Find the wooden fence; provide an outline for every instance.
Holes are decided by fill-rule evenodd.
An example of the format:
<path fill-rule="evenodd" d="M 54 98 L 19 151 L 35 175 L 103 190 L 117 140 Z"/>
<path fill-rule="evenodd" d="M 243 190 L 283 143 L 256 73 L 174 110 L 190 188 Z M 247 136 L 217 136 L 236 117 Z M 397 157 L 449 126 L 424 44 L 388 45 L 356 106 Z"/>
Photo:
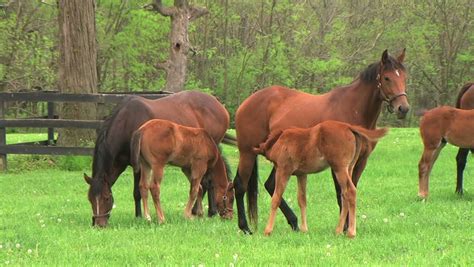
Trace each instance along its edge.
<path fill-rule="evenodd" d="M 109 93 L 89 94 L 67 94 L 56 91 L 39 91 L 35 92 L 0 93 L 0 170 L 7 170 L 7 154 L 38 154 L 61 155 L 93 155 L 93 147 L 68 147 L 56 146 L 56 141 L 54 136 L 55 128 L 76 128 L 97 129 L 101 127 L 103 120 L 81 120 L 59 119 L 55 111 L 57 102 L 93 102 L 98 104 L 98 108 L 107 104 L 115 104 L 119 103 L 126 97 L 132 95 L 137 95 L 152 99 L 160 98 L 169 95 L 169 93 L 159 92 L 124 93 L 116 94 Z M 14 101 L 35 102 L 47 102 L 47 115 L 39 118 L 15 119 L 6 119 L 6 103 Z M 12 144 L 6 144 L 6 137 L 7 133 L 6 128 L 12 128 L 14 127 L 43 128 L 47 128 L 48 135 L 47 140 L 32 142 Z"/>

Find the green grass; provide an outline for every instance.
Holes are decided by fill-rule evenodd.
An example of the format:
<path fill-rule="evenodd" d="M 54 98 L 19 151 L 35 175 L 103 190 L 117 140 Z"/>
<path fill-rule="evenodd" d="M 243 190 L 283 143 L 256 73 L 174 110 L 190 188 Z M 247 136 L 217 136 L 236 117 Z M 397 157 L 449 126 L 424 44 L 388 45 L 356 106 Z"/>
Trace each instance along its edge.
<path fill-rule="evenodd" d="M 429 201 L 422 202 L 416 197 L 418 188 L 417 167 L 422 147 L 417 129 L 392 129 L 389 135 L 378 144 L 359 183 L 357 210 L 357 237 L 353 240 L 334 234 L 338 216 L 333 183 L 328 171 L 308 178 L 308 213 L 309 233 L 293 233 L 279 212 L 272 237 L 265 237 L 262 232 L 267 220 L 270 203 L 269 195 L 262 190 L 264 181 L 270 170 L 270 165 L 262 160 L 259 202 L 259 225 L 253 236 L 247 236 L 238 231 L 236 216 L 232 221 L 223 221 L 218 218 L 205 218 L 188 221 L 182 216 L 189 186 L 186 178 L 175 168 L 167 168 L 163 184 L 162 203 L 167 222 L 163 225 L 133 218 L 132 174 L 128 169 L 113 187 L 116 207 L 113 211 L 108 229 L 91 228 L 91 209 L 86 197 L 87 186 L 82 177 L 83 172 L 90 174 L 90 160 L 76 166 L 74 171 L 66 171 L 57 164 L 58 159 L 22 170 L 31 163 L 32 156 L 10 156 L 10 172 L 0 174 L 0 265 L 179 265 L 183 266 L 212 265 L 353 265 L 470 265 L 474 261 L 473 205 L 474 182 L 472 178 L 472 168 L 466 167 L 465 194 L 462 198 L 455 194 L 455 160 L 456 148 L 448 146 L 443 150 L 431 176 Z M 300 217 L 296 198 L 296 179 L 291 179 L 285 197 Z M 225 153 L 229 158 L 234 171 L 238 160 L 236 148 L 225 146 Z"/>

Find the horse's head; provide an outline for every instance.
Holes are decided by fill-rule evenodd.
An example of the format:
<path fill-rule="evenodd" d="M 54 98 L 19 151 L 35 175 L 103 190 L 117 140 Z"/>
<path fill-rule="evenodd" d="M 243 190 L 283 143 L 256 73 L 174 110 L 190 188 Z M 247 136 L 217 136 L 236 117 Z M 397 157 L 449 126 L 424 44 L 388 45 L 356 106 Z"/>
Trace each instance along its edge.
<path fill-rule="evenodd" d="M 88 194 L 88 198 L 91 204 L 93 213 L 92 220 L 92 225 L 95 226 L 104 227 L 107 225 L 113 205 L 113 199 L 112 192 L 109 185 L 104 180 L 98 179 L 93 179 L 85 174 L 84 175 L 84 179 L 90 186 Z"/>
<path fill-rule="evenodd" d="M 381 96 L 383 101 L 387 102 L 389 111 L 396 114 L 399 119 L 404 119 L 410 108 L 406 92 L 406 72 L 405 68 L 402 64 L 405 56 L 405 50 L 404 48 L 400 55 L 396 59 L 388 55 L 387 49 L 383 52 L 379 67 L 379 71 L 377 75 L 377 87 L 380 91 Z"/>
<path fill-rule="evenodd" d="M 233 215 L 234 190 L 233 182 L 229 182 L 226 187 L 225 190 L 219 189 L 216 190 L 216 203 L 218 212 L 221 217 L 225 219 L 232 219 Z"/>

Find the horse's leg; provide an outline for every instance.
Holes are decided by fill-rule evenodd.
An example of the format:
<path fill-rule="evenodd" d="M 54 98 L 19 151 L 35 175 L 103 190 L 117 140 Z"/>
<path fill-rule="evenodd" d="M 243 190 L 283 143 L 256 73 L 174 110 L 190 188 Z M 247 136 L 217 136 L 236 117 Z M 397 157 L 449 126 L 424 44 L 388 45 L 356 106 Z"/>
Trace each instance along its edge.
<path fill-rule="evenodd" d="M 341 203 L 341 210 L 338 224 L 336 228 L 336 234 L 340 234 L 344 231 L 346 222 L 348 218 L 350 208 L 349 201 L 350 193 L 348 192 L 348 188 L 349 182 L 351 185 L 351 178 L 348 173 L 346 169 L 339 170 L 334 170 L 336 176 L 337 182 L 341 189 L 341 198 L 342 196 Z M 351 230 L 353 234 L 353 229 L 351 229 L 351 222 L 354 218 L 350 218 L 349 226 L 348 231 L 348 236 Z"/>
<path fill-rule="evenodd" d="M 425 146 L 422 156 L 419 163 L 419 191 L 418 196 L 422 198 L 426 198 L 429 193 L 429 177 L 434 164 L 438 157 L 441 150 L 446 143 L 441 142 L 439 146 L 434 148 Z"/>
<path fill-rule="evenodd" d="M 469 153 L 469 149 L 463 148 L 459 148 L 459 149 L 458 153 L 456 157 L 457 167 L 457 177 L 456 190 L 455 192 L 461 195 L 463 194 L 463 172 L 465 168 L 467 160 L 467 157 Z"/>
<path fill-rule="evenodd" d="M 299 175 L 298 177 L 297 175 L 298 183 L 298 203 L 300 208 L 301 214 L 301 231 L 304 232 L 308 232 L 306 206 L 307 208 L 306 195 L 307 175 Z"/>
<path fill-rule="evenodd" d="M 149 212 L 148 203 L 148 186 L 150 173 L 150 169 L 142 163 L 141 168 L 141 175 L 139 181 L 139 191 L 140 193 L 144 211 L 144 216 L 146 220 L 151 221 L 151 217 Z"/>
<path fill-rule="evenodd" d="M 192 166 L 191 169 L 190 190 L 189 195 L 189 199 L 184 212 L 184 216 L 189 219 L 192 218 L 192 208 L 196 201 L 198 195 L 201 182 L 202 178 L 206 171 L 207 163 L 203 163 L 201 164 L 197 163 Z"/>
<path fill-rule="evenodd" d="M 209 180 L 206 185 L 208 202 L 208 217 L 212 217 L 216 215 L 218 213 L 217 210 L 217 206 L 215 202 L 215 195 L 214 186 L 211 178 L 208 177 L 207 179 Z M 203 192 L 203 196 L 206 192 L 206 191 L 205 189 Z"/>
<path fill-rule="evenodd" d="M 244 233 L 249 234 L 253 234 L 249 228 L 245 212 L 244 196 L 247 191 L 250 178 L 250 176 L 255 174 L 253 170 L 257 168 L 256 160 L 256 156 L 250 153 L 240 152 L 240 156 L 238 169 L 235 177 L 233 183 L 234 183 L 236 206 L 237 204 L 238 220 L 238 226 Z"/>
<path fill-rule="evenodd" d="M 153 180 L 150 187 L 155 207 L 158 219 L 158 222 L 161 224 L 165 222 L 164 214 L 161 205 L 160 196 L 161 184 L 163 177 L 165 164 L 161 164 L 159 165 L 154 165 L 153 168 Z"/>
<path fill-rule="evenodd" d="M 141 207 L 140 202 L 141 198 L 139 184 L 140 183 L 141 171 L 137 173 L 134 173 L 134 189 L 133 193 L 135 204 L 135 216 L 137 217 L 141 217 L 142 215 Z"/>
<path fill-rule="evenodd" d="M 297 218 L 295 214 L 282 197 L 281 202 L 281 203 L 279 207 L 283 213 L 286 218 L 288 223 L 294 231 L 298 231 L 298 225 Z M 269 193 L 272 197 L 275 189 L 275 168 L 273 168 L 268 178 L 265 183 L 265 187 L 268 193 Z"/>
<path fill-rule="evenodd" d="M 280 205 L 281 200 L 287 184 L 291 174 L 290 172 L 289 174 L 282 170 L 281 172 L 278 168 L 276 172 L 276 177 L 275 190 L 272 196 L 271 207 L 271 209 L 267 225 L 264 231 L 264 235 L 270 235 L 273 229 L 275 219 L 277 210 Z"/>
<path fill-rule="evenodd" d="M 205 187 L 206 187 L 204 179 L 205 179 L 204 177 L 202 182 L 201 180 L 201 185 L 200 185 L 197 198 L 193 207 L 191 213 L 196 216 L 201 217 L 203 216 L 203 207 L 202 203 L 203 197 L 205 193 Z M 186 168 L 182 168 L 183 173 L 185 174 L 189 182 L 191 183 L 192 178 L 190 169 Z"/>

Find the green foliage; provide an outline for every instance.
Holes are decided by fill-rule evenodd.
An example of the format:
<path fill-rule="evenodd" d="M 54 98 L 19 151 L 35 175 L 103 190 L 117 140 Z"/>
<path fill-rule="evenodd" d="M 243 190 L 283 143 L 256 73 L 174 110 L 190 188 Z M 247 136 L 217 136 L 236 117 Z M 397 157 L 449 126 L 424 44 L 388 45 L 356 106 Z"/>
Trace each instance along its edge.
<path fill-rule="evenodd" d="M 189 23 L 189 39 L 195 52 L 190 53 L 186 89 L 195 89 L 213 93 L 225 102 L 232 115 L 243 100 L 256 90 L 275 84 L 283 85 L 312 93 L 324 93 L 335 87 L 350 83 L 369 64 L 379 60 L 383 50 L 388 49 L 391 54 L 396 54 L 403 48 L 407 48 L 406 65 L 409 71 L 407 88 L 411 106 L 416 110 L 443 104 L 452 104 L 459 88 L 468 81 L 474 72 L 474 38 L 470 0 L 450 1 L 380 1 L 375 4 L 370 1 L 252 1 L 248 0 L 232 1 L 218 1 L 196 0 L 189 4 L 208 8 L 210 13 Z M 155 66 L 169 57 L 169 45 L 170 18 L 161 16 L 156 12 L 144 10 L 143 6 L 151 2 L 146 0 L 117 1 L 109 0 L 98 0 L 96 12 L 97 36 L 99 46 L 98 65 L 101 91 L 124 91 L 157 90 L 164 88 L 166 74 Z M 15 90 L 37 86 L 48 88 L 56 88 L 57 58 L 57 31 L 56 10 L 53 5 L 31 1 L 21 5 L 23 9 L 11 8 L 1 10 L 0 31 L 0 63 L 1 90 Z M 392 118 L 383 116 L 382 120 L 384 124 L 403 125 Z M 162 1 L 167 8 L 173 5 L 172 0 Z M 416 122 L 416 118 L 409 114 L 408 122 Z"/>
<path fill-rule="evenodd" d="M 328 171 L 308 177 L 307 195 L 309 233 L 293 233 L 281 213 L 277 214 L 274 232 L 270 237 L 263 236 L 263 229 L 267 221 L 270 207 L 270 198 L 262 185 L 272 166 L 260 159 L 259 225 L 252 236 L 246 236 L 238 230 L 236 216 L 230 222 L 217 218 L 183 219 L 183 209 L 188 197 L 189 183 L 178 168 L 167 167 L 162 185 L 161 201 L 167 223 L 160 225 L 156 222 L 156 215 L 151 205 L 153 222 L 149 223 L 141 218 L 134 218 L 132 193 L 133 177 L 129 168 L 113 185 L 115 204 L 108 229 L 91 228 L 91 208 L 86 196 L 88 187 L 83 178 L 83 171 L 66 171 L 46 167 L 32 171 L 18 170 L 0 174 L 0 192 L 3 197 L 0 206 L 0 265 L 64 265 L 73 266 L 96 265 L 174 265 L 187 266 L 286 265 L 297 266 L 360 265 L 369 266 L 392 265 L 435 266 L 453 265 L 468 266 L 474 261 L 472 251 L 474 240 L 468 229 L 472 229 L 474 179 L 465 179 L 466 194 L 462 197 L 455 194 L 455 157 L 457 149 L 449 145 L 442 151 L 431 176 L 430 196 L 427 201 L 419 201 L 416 195 L 418 188 L 417 166 L 422 147 L 417 128 L 398 129 L 394 128 L 378 143 L 358 184 L 357 201 L 357 236 L 353 240 L 334 234 L 338 213 L 332 179 Z M 284 197 L 300 218 L 296 194 L 296 179 L 291 178 Z M 238 156 L 236 147 L 222 146 L 235 174 Z M 466 178 L 470 178 L 472 170 L 468 163 Z"/>

